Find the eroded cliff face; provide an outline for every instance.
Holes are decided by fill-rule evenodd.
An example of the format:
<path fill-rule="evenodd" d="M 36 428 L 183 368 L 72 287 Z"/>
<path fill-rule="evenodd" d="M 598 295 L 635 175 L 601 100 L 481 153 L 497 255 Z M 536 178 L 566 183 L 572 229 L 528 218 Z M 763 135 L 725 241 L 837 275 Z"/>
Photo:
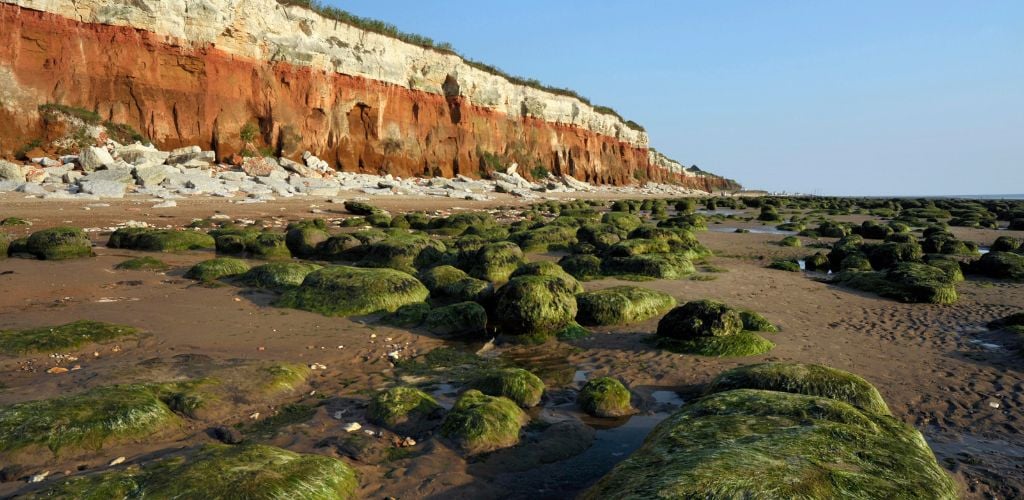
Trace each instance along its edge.
<path fill-rule="evenodd" d="M 58 103 L 93 110 L 105 120 L 132 125 L 163 148 L 195 144 L 214 149 L 222 157 L 242 149 L 241 130 L 247 123 L 258 124 L 260 144 L 280 154 L 293 157 L 308 149 L 341 170 L 402 175 L 477 175 L 515 161 L 528 173 L 537 166 L 592 182 L 622 184 L 638 178 L 657 180 L 676 178 L 695 188 L 715 188 L 707 180 L 672 172 L 650 161 L 646 135 L 574 98 L 519 85 L 466 64 L 461 58 L 408 44 L 334 21 L 302 8 L 281 6 L 274 0 L 221 0 L 193 1 L 3 0 L 0 7 L 0 150 L 9 152 L 43 132 L 37 109 L 41 103 Z"/>

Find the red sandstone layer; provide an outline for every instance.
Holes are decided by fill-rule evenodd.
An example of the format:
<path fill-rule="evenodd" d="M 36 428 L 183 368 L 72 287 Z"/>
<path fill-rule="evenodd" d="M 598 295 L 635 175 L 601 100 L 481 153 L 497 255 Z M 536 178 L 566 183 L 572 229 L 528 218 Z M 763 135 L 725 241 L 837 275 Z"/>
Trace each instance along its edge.
<path fill-rule="evenodd" d="M 19 88 L 11 90 L 33 104 L 6 114 L 0 106 L 0 150 L 10 152 L 43 133 L 35 106 L 46 103 L 58 103 L 97 111 L 105 120 L 132 125 L 164 149 L 192 144 L 215 150 L 220 158 L 239 151 L 243 146 L 239 133 L 246 123 L 258 124 L 261 141 L 282 155 L 294 157 L 309 149 L 338 170 L 393 174 L 399 176 L 460 174 L 475 177 L 495 166 L 517 162 L 525 174 L 537 166 L 593 183 L 626 184 L 637 178 L 667 180 L 668 172 L 649 164 L 647 150 L 586 129 L 525 117 L 515 117 L 469 104 L 463 98 L 438 95 L 371 80 L 281 63 L 245 59 L 217 49 L 133 28 L 85 23 L 8 4 L 0 4 L 0 69 L 9 68 Z M 694 188 L 708 190 L 726 188 L 725 180 L 711 177 L 676 177 L 677 181 Z"/>

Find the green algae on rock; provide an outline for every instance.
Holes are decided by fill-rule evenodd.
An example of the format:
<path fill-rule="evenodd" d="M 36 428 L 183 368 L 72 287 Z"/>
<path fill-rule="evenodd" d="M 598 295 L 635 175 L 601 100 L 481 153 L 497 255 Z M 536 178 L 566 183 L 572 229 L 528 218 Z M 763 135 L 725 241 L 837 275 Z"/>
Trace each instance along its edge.
<path fill-rule="evenodd" d="M 43 400 L 31 401 L 0 407 L 0 451 L 8 452 L 31 446 L 43 446 L 56 453 L 66 448 L 98 449 L 109 442 L 122 441 L 145 437 L 158 433 L 161 429 L 177 425 L 180 420 L 161 398 L 152 385 L 134 384 L 94 388 L 80 394 Z"/>
<path fill-rule="evenodd" d="M 559 266 L 570 275 L 580 280 L 586 280 L 599 278 L 602 276 L 601 259 L 594 255 L 585 254 L 581 255 L 568 255 L 561 258 L 558 262 Z"/>
<path fill-rule="evenodd" d="M 475 250 L 461 251 L 459 255 L 459 267 L 466 270 L 473 277 L 495 283 L 507 282 L 512 272 L 525 262 L 522 249 L 514 243 L 505 241 L 486 244 Z"/>
<path fill-rule="evenodd" d="M 510 275 L 510 280 L 520 276 L 547 276 L 555 278 L 562 281 L 566 288 L 570 290 L 575 294 L 582 293 L 584 290 L 581 284 L 571 275 L 556 263 L 548 261 L 541 261 L 524 264 L 519 267 Z"/>
<path fill-rule="evenodd" d="M 471 277 L 465 272 L 451 265 L 440 265 L 419 273 L 419 278 L 430 291 L 431 297 L 459 301 L 482 301 L 493 295 L 494 289 L 492 283 Z"/>
<path fill-rule="evenodd" d="M 696 268 L 686 256 L 670 253 L 656 253 L 654 254 L 646 254 L 627 257 L 607 257 L 602 260 L 602 272 L 606 275 L 635 275 L 663 279 L 677 279 L 696 272 Z"/>
<path fill-rule="evenodd" d="M 166 271 L 171 267 L 161 260 L 148 256 L 143 257 L 135 258 L 124 261 L 116 265 L 114 269 L 123 270 L 134 270 L 157 271 Z"/>
<path fill-rule="evenodd" d="M 239 281 L 248 286 L 275 289 L 284 289 L 299 286 L 308 274 L 322 268 L 320 265 L 302 262 L 273 262 L 251 268 L 239 277 Z"/>
<path fill-rule="evenodd" d="M 767 267 L 771 269 L 780 270 L 790 272 L 800 272 L 801 270 L 799 263 L 795 260 L 789 259 L 779 259 L 781 260 L 776 260 L 771 263 Z"/>
<path fill-rule="evenodd" d="M 688 404 L 657 426 L 646 439 L 642 447 L 581 495 L 580 499 L 719 498 L 909 498 L 954 499 L 960 496 L 955 482 L 943 471 L 920 433 L 892 417 L 862 411 L 844 402 L 822 397 L 761 390 L 741 389 L 712 394 Z"/>
<path fill-rule="evenodd" d="M 778 332 L 778 328 L 760 314 L 756 312 L 748 310 L 740 310 L 739 312 L 743 325 L 744 330 L 756 332 L 767 332 L 771 333 Z"/>
<path fill-rule="evenodd" d="M 659 345 L 670 350 L 683 353 L 722 357 L 745 356 L 761 354 L 772 349 L 775 344 L 752 332 L 744 330 L 744 317 L 740 312 L 720 302 L 708 300 L 700 300 L 687 303 L 672 310 L 658 322 L 657 337 Z M 756 318 L 748 317 L 751 326 L 763 327 Z"/>
<path fill-rule="evenodd" d="M 441 435 L 451 440 L 468 455 L 475 455 L 513 446 L 519 442 L 521 427 L 530 419 L 513 400 L 502 397 L 488 396 L 477 390 L 471 389 L 462 394 L 444 420 L 440 431 Z"/>
<path fill-rule="evenodd" d="M 672 296 L 665 293 L 634 286 L 618 286 L 597 291 L 581 293 L 577 295 L 578 312 L 576 318 L 582 325 L 617 325 L 641 322 L 665 313 L 676 305 L 676 301 Z"/>
<path fill-rule="evenodd" d="M 954 304 L 958 298 L 955 286 L 955 277 L 936 267 L 924 264 L 911 262 L 901 262 L 889 270 L 877 272 L 844 271 L 836 277 L 838 283 L 849 287 L 905 302 L 917 303 Z"/>
<path fill-rule="evenodd" d="M 714 379 L 704 393 L 710 394 L 739 389 L 758 389 L 825 397 L 845 402 L 863 411 L 879 415 L 892 415 L 878 390 L 863 378 L 848 372 L 817 364 L 770 362 L 743 366 L 724 372 Z"/>
<path fill-rule="evenodd" d="M 98 343 L 137 334 L 139 330 L 133 327 L 85 320 L 81 320 L 62 325 L 19 330 L 0 330 L 0 353 L 16 355 L 32 352 L 55 352 L 63 350 L 76 348 L 89 343 Z"/>
<path fill-rule="evenodd" d="M 93 256 L 92 244 L 85 232 L 79 228 L 63 226 L 43 230 L 32 233 L 24 242 L 24 252 L 31 255 L 40 260 L 63 260 Z M 16 247 L 12 241 L 11 248 Z"/>
<path fill-rule="evenodd" d="M 487 324 L 487 312 L 479 303 L 467 301 L 433 309 L 426 316 L 424 322 L 427 329 L 432 333 L 442 336 L 457 336 L 461 337 L 472 336 L 481 336 L 485 333 Z"/>
<path fill-rule="evenodd" d="M 530 408 L 538 405 L 545 390 L 545 386 L 542 380 L 531 372 L 520 368 L 504 368 L 486 372 L 471 382 L 470 386 L 488 395 L 508 398 L 523 408 Z"/>
<path fill-rule="evenodd" d="M 96 499 L 121 498 L 219 498 L 274 499 L 286 498 L 307 500 L 322 499 L 355 499 L 358 486 L 357 472 L 341 460 L 319 455 L 297 453 L 271 446 L 253 444 L 237 446 L 210 444 L 202 447 L 193 453 L 165 458 L 145 464 L 83 476 L 74 476 L 34 493 L 35 498 L 75 498 Z"/>
<path fill-rule="evenodd" d="M 416 434 L 427 431 L 439 424 L 444 411 L 434 398 L 420 390 L 412 387 L 398 386 L 379 392 L 371 399 L 367 412 L 368 421 L 387 428 L 393 431 L 405 434 Z"/>
<path fill-rule="evenodd" d="M 550 338 L 573 321 L 577 313 L 577 304 L 573 291 L 567 288 L 564 280 L 549 276 L 520 276 L 511 280 L 496 293 L 496 303 L 493 316 L 502 332 L 527 342 L 542 342 Z"/>
<path fill-rule="evenodd" d="M 215 238 L 205 233 L 192 230 L 165 230 L 145 228 L 129 228 L 117 229 L 108 240 L 107 246 L 111 248 L 131 249 L 133 250 L 163 252 L 179 252 L 191 250 L 210 249 L 215 247 Z"/>
<path fill-rule="evenodd" d="M 599 417 L 619 417 L 629 415 L 635 412 L 631 404 L 631 395 L 629 391 L 619 380 L 609 377 L 601 377 L 588 381 L 580 391 L 577 402 L 582 409 L 588 414 Z"/>
<path fill-rule="evenodd" d="M 316 312 L 329 316 L 343 316 L 362 315 L 395 311 L 401 306 L 425 301 L 430 292 L 415 277 L 400 271 L 384 268 L 359 268 L 344 266 L 332 266 L 309 273 L 298 288 L 287 291 L 275 304 L 280 307 L 287 307 Z"/>
<path fill-rule="evenodd" d="M 191 268 L 185 273 L 184 278 L 193 279 L 205 282 L 211 282 L 223 278 L 240 275 L 250 270 L 249 264 L 243 260 L 229 257 L 219 257 L 198 263 Z"/>

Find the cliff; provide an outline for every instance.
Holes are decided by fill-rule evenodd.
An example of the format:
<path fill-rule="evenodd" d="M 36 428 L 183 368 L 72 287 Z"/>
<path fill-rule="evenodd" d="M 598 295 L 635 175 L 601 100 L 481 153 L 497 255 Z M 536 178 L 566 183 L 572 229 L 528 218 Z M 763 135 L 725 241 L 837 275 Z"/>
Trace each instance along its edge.
<path fill-rule="evenodd" d="M 671 178 L 702 189 L 710 183 L 672 172 L 650 161 L 646 133 L 574 97 L 527 86 L 469 64 L 456 54 L 407 43 L 333 20 L 303 7 L 282 5 L 275 0 L 119 0 L 1 0 L 0 11 L 0 151 L 9 152 L 47 132 L 37 107 L 50 102 L 79 107 L 98 113 L 103 120 L 131 125 L 163 148 L 198 144 L 224 157 L 244 148 L 239 134 L 248 123 L 258 126 L 256 143 L 280 155 L 294 157 L 309 149 L 339 170 L 402 175 L 480 175 L 513 161 L 527 174 L 538 167 L 597 183 L 623 184 L 638 179 L 667 180 Z"/>

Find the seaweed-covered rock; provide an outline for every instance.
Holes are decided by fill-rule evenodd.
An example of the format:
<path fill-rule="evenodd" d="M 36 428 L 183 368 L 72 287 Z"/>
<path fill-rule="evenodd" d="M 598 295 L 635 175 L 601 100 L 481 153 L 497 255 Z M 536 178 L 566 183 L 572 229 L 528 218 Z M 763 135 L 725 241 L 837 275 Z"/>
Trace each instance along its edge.
<path fill-rule="evenodd" d="M 410 273 L 415 273 L 417 268 L 427 267 L 440 261 L 446 249 L 444 243 L 425 235 L 405 233 L 391 236 L 379 241 L 365 244 L 361 247 L 362 258 L 358 261 L 360 266 L 369 267 L 386 267 Z"/>
<path fill-rule="evenodd" d="M 901 262 L 919 262 L 923 258 L 924 254 L 921 246 L 915 241 L 910 243 L 901 243 L 889 242 L 878 245 L 869 246 L 865 245 L 863 248 L 867 251 L 867 256 L 873 269 L 887 269 L 895 266 Z"/>
<path fill-rule="evenodd" d="M 637 228 L 643 224 L 643 222 L 638 216 L 625 212 L 608 212 L 603 215 L 601 221 L 602 223 L 610 225 L 620 230 L 627 231 L 631 231 Z"/>
<path fill-rule="evenodd" d="M 512 446 L 519 442 L 520 429 L 530 419 L 513 400 L 502 397 L 488 396 L 477 390 L 469 390 L 462 394 L 444 420 L 440 431 L 442 435 L 452 440 L 470 456 Z"/>
<path fill-rule="evenodd" d="M 425 326 L 432 333 L 443 336 L 477 336 L 485 333 L 487 324 L 487 314 L 485 309 L 476 302 L 467 301 L 437 308 L 430 311 L 425 318 Z"/>
<path fill-rule="evenodd" d="M 25 253 L 30 254 L 38 259 L 45 260 L 62 260 L 93 256 L 92 245 L 88 237 L 82 229 L 78 228 L 63 226 L 43 230 L 32 233 L 25 241 L 24 248 Z M 13 255 L 21 252 L 13 252 L 9 247 L 9 252 Z M 10 247 L 14 248 L 13 241 Z"/>
<path fill-rule="evenodd" d="M 1015 281 L 1024 281 L 1024 255 L 1007 252 L 999 252 L 993 251 L 984 255 L 970 266 L 971 272 L 998 279 L 1005 279 Z"/>
<path fill-rule="evenodd" d="M 548 225 L 542 227 L 513 233 L 509 235 L 509 241 L 516 243 L 523 250 L 527 252 L 543 252 L 547 251 L 551 248 L 567 248 L 576 242 L 576 228 L 557 225 Z"/>
<path fill-rule="evenodd" d="M 761 209 L 757 219 L 761 221 L 771 222 L 772 221 L 779 221 L 783 218 L 778 214 L 777 210 L 774 206 L 770 205 L 763 205 Z"/>
<path fill-rule="evenodd" d="M 253 258 L 265 260 L 284 260 L 291 259 L 292 256 L 286 242 L 285 235 L 277 233 L 268 233 L 261 233 L 253 240 L 246 245 L 246 250 L 251 254 Z"/>
<path fill-rule="evenodd" d="M 123 270 L 156 271 L 166 271 L 171 267 L 161 260 L 148 256 L 136 258 L 126 260 L 116 265 L 114 269 Z"/>
<path fill-rule="evenodd" d="M 489 282 L 470 277 L 464 271 L 449 265 L 443 265 L 430 268 L 419 273 L 419 279 L 430 291 L 432 297 L 448 299 L 459 301 L 483 301 L 493 295 L 494 288 Z"/>
<path fill-rule="evenodd" d="M 697 271 L 691 260 L 684 256 L 675 254 L 645 254 L 628 257 L 608 257 L 602 260 L 602 272 L 606 275 L 634 275 L 665 279 L 677 279 Z"/>
<path fill-rule="evenodd" d="M 953 304 L 958 298 L 953 279 L 941 269 L 926 264 L 903 262 L 889 270 L 880 272 L 843 272 L 838 275 L 837 281 L 846 286 L 860 290 L 875 293 L 881 296 L 895 299 L 903 302 L 920 303 Z"/>
<path fill-rule="evenodd" d="M 874 220 L 868 220 L 863 222 L 861 226 L 854 228 L 854 232 L 862 236 L 867 239 L 872 239 L 883 240 L 895 233 L 894 227 L 882 224 Z"/>
<path fill-rule="evenodd" d="M 839 270 L 844 271 L 872 271 L 873 267 L 867 257 L 861 254 L 851 254 L 844 258 L 839 265 Z"/>
<path fill-rule="evenodd" d="M 299 287 L 286 292 L 276 304 L 281 307 L 288 307 L 316 312 L 330 316 L 343 316 L 362 315 L 383 312 L 393 312 L 404 305 L 422 302 L 428 297 L 429 291 L 416 278 L 400 271 L 388 269 L 357 268 L 345 266 L 332 266 L 315 271 L 307 275 Z"/>
<path fill-rule="evenodd" d="M 742 366 L 726 371 L 714 379 L 704 393 L 710 394 L 739 389 L 758 389 L 793 393 L 830 398 L 845 402 L 866 412 L 879 415 L 891 415 L 890 410 L 876 388 L 861 377 L 848 372 L 821 365 L 811 364 L 773 362 Z"/>
<path fill-rule="evenodd" d="M 756 312 L 748 310 L 740 310 L 739 312 L 743 326 L 743 330 L 758 332 L 777 332 L 779 329 L 760 314 Z"/>
<path fill-rule="evenodd" d="M 802 245 L 801 240 L 795 236 L 785 236 L 779 243 L 780 246 L 791 247 L 801 247 Z"/>
<path fill-rule="evenodd" d="M 508 280 L 512 272 L 525 262 L 522 250 L 519 246 L 511 242 L 497 242 L 486 244 L 474 251 L 460 252 L 459 261 L 460 267 L 466 270 L 473 277 L 496 283 L 502 283 Z"/>
<path fill-rule="evenodd" d="M 59 352 L 79 347 L 85 344 L 103 342 L 123 337 L 137 334 L 140 330 L 128 326 L 85 320 L 81 320 L 57 326 L 15 330 L 0 330 L 0 353 L 17 355 L 32 352 Z"/>
<path fill-rule="evenodd" d="M 529 408 L 538 405 L 545 390 L 545 385 L 541 379 L 529 371 L 519 368 L 506 368 L 488 371 L 471 381 L 471 387 L 480 391 L 487 395 L 504 397 L 510 399 L 523 408 Z"/>
<path fill-rule="evenodd" d="M 719 337 L 731 335 L 738 333 L 743 330 L 743 321 L 738 311 L 720 302 L 709 300 L 699 300 L 689 302 L 673 309 L 663 317 L 658 326 L 657 333 L 659 337 L 682 340 L 700 337 Z"/>
<path fill-rule="evenodd" d="M 511 280 L 496 292 L 496 303 L 493 317 L 502 332 L 528 342 L 544 341 L 563 329 L 573 321 L 577 312 L 577 305 L 573 290 L 566 287 L 564 280 L 548 276 L 521 276 Z"/>
<path fill-rule="evenodd" d="M 990 248 L 990 252 L 1013 252 L 1021 248 L 1021 242 L 1019 239 L 1008 236 L 999 236 L 993 243 Z"/>
<path fill-rule="evenodd" d="M 619 380 L 609 377 L 601 377 L 588 381 L 580 391 L 577 400 L 580 407 L 588 414 L 599 417 L 617 417 L 629 415 L 635 412 L 631 404 L 631 395 L 629 391 Z"/>
<path fill-rule="evenodd" d="M 240 275 L 249 271 L 250 267 L 246 261 L 229 257 L 220 257 L 213 259 L 207 260 L 196 264 L 185 273 L 183 277 L 207 282 L 211 282 L 223 278 Z"/>
<path fill-rule="evenodd" d="M 780 260 L 775 260 L 767 266 L 768 268 L 790 272 L 800 272 L 801 270 L 799 263 L 795 260 L 791 259 L 778 259 Z"/>
<path fill-rule="evenodd" d="M 285 242 L 292 255 L 302 258 L 307 258 L 312 257 L 318 253 L 320 245 L 325 242 L 330 238 L 330 234 L 326 230 L 326 226 L 321 219 L 316 221 L 292 225 L 285 235 Z"/>
<path fill-rule="evenodd" d="M 606 254 L 614 257 L 627 257 L 631 256 L 657 253 L 662 254 L 671 253 L 671 248 L 667 240 L 657 239 L 628 239 L 610 246 L 607 250 Z"/>
<path fill-rule="evenodd" d="M 38 498 L 241 498 L 256 500 L 267 500 L 285 498 L 300 500 L 357 498 L 358 480 L 357 472 L 343 461 L 321 455 L 301 454 L 270 446 L 253 444 L 237 446 L 210 444 L 187 456 L 179 455 L 151 462 L 141 466 L 135 465 L 91 475 L 70 477 L 35 493 Z"/>
<path fill-rule="evenodd" d="M 657 426 L 646 439 L 644 445 L 580 497 L 585 500 L 612 498 L 628 500 L 655 498 L 923 498 L 955 500 L 959 495 L 956 484 L 938 464 L 920 433 L 890 416 L 864 412 L 844 402 L 821 397 L 761 390 L 742 389 L 713 394 L 687 405 Z"/>
<path fill-rule="evenodd" d="M 565 287 L 570 290 L 575 294 L 582 293 L 584 289 L 580 283 L 571 275 L 554 262 L 546 261 L 538 261 L 525 264 L 517 268 L 510 276 L 511 279 L 521 276 L 548 276 L 562 281 Z"/>
<path fill-rule="evenodd" d="M 120 228 L 114 232 L 108 240 L 107 246 L 111 248 L 119 248 L 145 251 L 166 252 L 178 252 L 203 249 L 211 249 L 215 247 L 215 239 L 207 233 L 191 230 L 164 230 L 144 228 Z"/>
<path fill-rule="evenodd" d="M 324 241 L 317 245 L 315 256 L 319 259 L 327 261 L 336 261 L 349 259 L 349 251 L 361 245 L 363 243 L 354 236 L 347 234 L 338 234 L 330 237 Z"/>
<path fill-rule="evenodd" d="M 371 400 L 367 410 L 367 418 L 371 422 L 402 434 L 412 434 L 417 435 L 430 430 L 439 425 L 444 413 L 443 409 L 431 395 L 412 387 L 398 386 L 377 393 Z"/>
<path fill-rule="evenodd" d="M 561 258 L 558 262 L 559 266 L 569 274 L 578 279 L 584 280 L 597 278 L 602 275 L 601 264 L 601 259 L 594 255 L 568 255 Z"/>
<path fill-rule="evenodd" d="M 364 216 L 379 212 L 379 209 L 367 203 L 355 201 L 345 201 L 344 204 L 345 209 L 350 213 L 357 215 Z"/>
<path fill-rule="evenodd" d="M 94 388 L 80 394 L 0 406 L 0 451 L 9 452 L 32 446 L 44 447 L 55 453 L 65 448 L 99 448 L 111 442 L 121 442 L 156 434 L 162 429 L 177 425 L 181 421 L 160 398 L 150 385 L 123 385 Z"/>
<path fill-rule="evenodd" d="M 657 291 L 634 286 L 619 286 L 596 291 L 577 294 L 577 300 L 578 310 L 576 320 L 584 325 L 615 325 L 641 322 L 663 314 L 676 305 L 676 300 L 670 295 Z"/>
<path fill-rule="evenodd" d="M 817 251 L 815 254 L 808 256 L 804 259 L 805 263 L 805 269 L 813 271 L 818 271 L 827 272 L 830 268 L 830 262 L 826 254 Z"/>
<path fill-rule="evenodd" d="M 292 262 L 273 262 L 251 268 L 251 269 L 239 277 L 240 282 L 248 286 L 275 289 L 282 289 L 299 286 L 308 274 L 322 268 L 322 266 L 310 263 Z"/>

